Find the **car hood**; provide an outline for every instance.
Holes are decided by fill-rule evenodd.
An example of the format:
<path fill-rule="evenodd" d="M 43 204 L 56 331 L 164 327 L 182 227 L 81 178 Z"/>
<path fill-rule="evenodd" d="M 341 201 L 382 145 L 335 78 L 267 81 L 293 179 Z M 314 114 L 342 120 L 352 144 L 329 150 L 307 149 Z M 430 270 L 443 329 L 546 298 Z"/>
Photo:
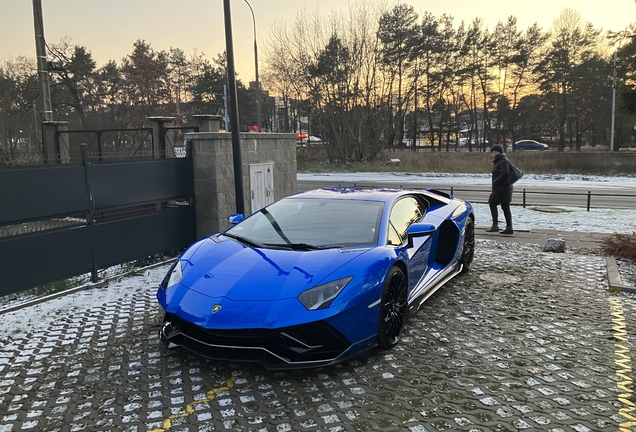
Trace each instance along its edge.
<path fill-rule="evenodd" d="M 182 259 L 184 272 L 181 284 L 203 295 L 214 298 L 223 297 L 236 301 L 263 301 L 295 298 L 302 292 L 323 282 L 329 282 L 328 276 L 342 266 L 369 250 L 369 248 L 351 249 L 330 249 L 310 251 L 297 251 L 282 249 L 261 249 L 248 247 L 230 239 L 209 239 L 201 242 L 191 255 L 186 253 Z"/>

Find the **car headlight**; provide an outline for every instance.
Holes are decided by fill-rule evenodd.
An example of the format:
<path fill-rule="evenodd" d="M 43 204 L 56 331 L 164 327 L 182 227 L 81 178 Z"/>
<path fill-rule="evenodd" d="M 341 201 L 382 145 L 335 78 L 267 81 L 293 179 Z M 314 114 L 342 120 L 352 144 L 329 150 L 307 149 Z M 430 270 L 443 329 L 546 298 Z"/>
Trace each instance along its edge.
<path fill-rule="evenodd" d="M 182 280 L 183 276 L 182 267 L 182 263 L 180 259 L 177 259 L 175 263 L 172 266 L 169 271 L 164 278 L 160 286 L 165 290 L 166 289 L 178 283 Z"/>
<path fill-rule="evenodd" d="M 298 299 L 307 310 L 314 310 L 323 309 L 329 307 L 333 301 L 350 281 L 354 278 L 351 276 L 323 284 L 307 290 L 300 294 Z"/>

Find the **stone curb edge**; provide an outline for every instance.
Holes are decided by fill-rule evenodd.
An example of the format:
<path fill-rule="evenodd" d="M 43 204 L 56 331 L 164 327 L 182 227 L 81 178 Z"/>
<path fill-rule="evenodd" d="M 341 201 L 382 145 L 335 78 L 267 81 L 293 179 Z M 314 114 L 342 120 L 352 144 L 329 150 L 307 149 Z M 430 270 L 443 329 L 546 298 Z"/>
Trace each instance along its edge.
<path fill-rule="evenodd" d="M 621 292 L 636 293 L 636 287 L 634 287 L 622 284 L 621 281 L 616 260 L 614 257 L 606 257 L 607 267 L 607 271 L 609 283 L 609 292 Z"/>

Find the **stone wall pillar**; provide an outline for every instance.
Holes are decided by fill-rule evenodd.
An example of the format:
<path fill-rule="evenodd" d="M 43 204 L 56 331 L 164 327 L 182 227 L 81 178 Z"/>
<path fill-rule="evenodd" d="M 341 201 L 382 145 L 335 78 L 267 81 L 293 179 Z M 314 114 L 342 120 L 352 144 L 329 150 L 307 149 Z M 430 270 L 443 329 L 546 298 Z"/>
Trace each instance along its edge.
<path fill-rule="evenodd" d="M 192 141 L 192 147 L 194 171 L 194 187 L 198 238 L 210 235 L 228 228 L 230 225 L 227 219 L 236 209 L 234 182 L 234 176 L 231 133 L 213 132 L 186 133 L 186 140 Z M 278 200 L 297 192 L 296 134 L 262 133 L 240 133 L 241 151 L 246 216 L 259 209 L 251 209 L 249 165 L 260 163 L 274 163 L 274 200 Z"/>
<path fill-rule="evenodd" d="M 166 142 L 166 128 L 171 126 L 175 118 L 174 117 L 152 116 L 146 118 L 152 123 L 153 135 L 153 158 L 165 158 L 167 153 Z"/>
<path fill-rule="evenodd" d="M 204 114 L 192 115 L 198 127 L 198 132 L 220 132 L 220 124 L 223 117 L 219 115 Z"/>
<path fill-rule="evenodd" d="M 60 132 L 68 131 L 68 122 L 64 121 L 45 121 L 42 123 L 43 133 L 43 154 L 45 164 L 66 163 L 70 162 L 70 150 L 68 144 L 68 133 L 60 140 Z"/>

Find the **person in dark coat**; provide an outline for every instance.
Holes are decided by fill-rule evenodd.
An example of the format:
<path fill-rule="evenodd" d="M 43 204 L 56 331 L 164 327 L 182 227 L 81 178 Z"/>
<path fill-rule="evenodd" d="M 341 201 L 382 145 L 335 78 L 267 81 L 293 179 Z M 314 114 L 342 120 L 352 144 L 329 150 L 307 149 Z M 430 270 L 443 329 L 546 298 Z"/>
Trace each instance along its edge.
<path fill-rule="evenodd" d="M 504 214 L 506 224 L 506 228 L 499 233 L 504 234 L 514 234 L 510 205 L 512 198 L 513 186 L 507 183 L 510 175 L 510 163 L 507 158 L 500 145 L 494 145 L 491 149 L 491 154 L 493 158 L 492 181 L 492 191 L 488 201 L 492 217 L 492 225 L 486 232 L 495 232 L 499 231 L 498 219 L 498 206 L 500 205 Z"/>

